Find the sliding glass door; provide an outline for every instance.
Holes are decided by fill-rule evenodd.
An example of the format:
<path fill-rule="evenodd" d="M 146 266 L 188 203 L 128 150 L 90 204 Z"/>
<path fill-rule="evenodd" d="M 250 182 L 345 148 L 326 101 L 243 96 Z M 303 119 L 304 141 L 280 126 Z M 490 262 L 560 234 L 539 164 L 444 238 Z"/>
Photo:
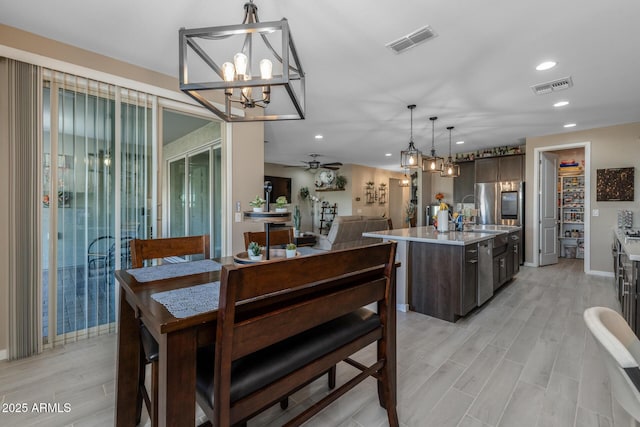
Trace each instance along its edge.
<path fill-rule="evenodd" d="M 163 156 L 166 160 L 167 175 L 166 180 L 166 234 L 173 237 L 177 236 L 209 234 L 212 246 L 211 253 L 213 257 L 221 257 L 221 205 L 222 201 L 220 123 L 205 119 L 165 109 L 163 113 Z"/>
<path fill-rule="evenodd" d="M 82 336 L 115 331 L 116 288 L 113 273 L 115 269 L 124 268 L 129 264 L 129 240 L 136 237 L 146 237 L 150 228 L 149 212 L 151 193 L 151 135 L 152 99 L 146 95 L 107 84 L 47 70 L 44 93 L 43 118 L 44 127 L 43 150 L 42 240 L 43 256 L 43 332 L 45 343 L 77 339 Z"/>

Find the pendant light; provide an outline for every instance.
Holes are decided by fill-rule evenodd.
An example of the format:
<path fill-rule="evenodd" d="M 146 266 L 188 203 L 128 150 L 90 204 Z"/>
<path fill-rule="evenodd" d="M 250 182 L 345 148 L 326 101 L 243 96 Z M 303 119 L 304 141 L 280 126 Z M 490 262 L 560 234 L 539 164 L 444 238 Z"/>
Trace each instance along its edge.
<path fill-rule="evenodd" d="M 410 169 L 414 169 L 420 167 L 420 161 L 422 154 L 415 146 L 413 140 L 413 133 L 412 129 L 413 117 L 413 111 L 417 105 L 413 104 L 406 107 L 410 109 L 411 115 L 411 129 L 409 145 L 407 150 L 401 150 L 401 168 Z"/>
<path fill-rule="evenodd" d="M 410 180 L 407 174 L 408 170 L 406 169 L 405 168 L 405 173 L 403 178 L 399 181 L 399 186 L 402 187 L 409 187 L 410 185 Z"/>
<path fill-rule="evenodd" d="M 432 140 L 431 155 L 423 159 L 422 169 L 429 172 L 436 173 L 441 173 L 443 169 L 444 158 L 436 156 L 435 147 L 435 121 L 439 118 L 434 116 L 435 117 L 430 117 L 432 124 Z"/>
<path fill-rule="evenodd" d="M 283 18 L 279 21 L 261 22 L 258 17 L 258 7 L 250 0 L 244 4 L 244 18 L 241 24 L 179 30 L 179 77 L 180 89 L 226 122 L 239 122 L 305 119 L 305 74 L 292 38 L 288 20 Z"/>
<path fill-rule="evenodd" d="M 454 127 L 452 126 L 446 127 L 449 131 L 449 155 L 447 161 L 443 166 L 443 170 L 441 172 L 441 177 L 450 177 L 452 178 L 460 176 L 460 169 L 459 165 L 452 160 L 451 148 L 452 140 L 451 134 Z"/>

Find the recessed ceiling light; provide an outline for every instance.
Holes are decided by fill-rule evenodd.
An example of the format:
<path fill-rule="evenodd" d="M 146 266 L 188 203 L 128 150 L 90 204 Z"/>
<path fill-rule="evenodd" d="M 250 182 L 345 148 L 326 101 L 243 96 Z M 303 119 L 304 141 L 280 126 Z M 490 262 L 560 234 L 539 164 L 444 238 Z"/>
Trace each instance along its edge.
<path fill-rule="evenodd" d="M 576 125 L 576 123 L 567 123 L 569 124 L 565 124 L 564 127 L 567 128 L 575 127 Z"/>
<path fill-rule="evenodd" d="M 392 153 L 385 153 L 386 158 L 387 157 L 391 157 L 392 155 Z"/>
<path fill-rule="evenodd" d="M 319 134 L 318 134 L 313 137 L 317 140 L 321 140 L 323 139 L 323 135 Z"/>
<path fill-rule="evenodd" d="M 554 61 L 545 61 L 536 66 L 536 70 L 541 71 L 548 70 L 556 66 L 558 64 Z"/>
<path fill-rule="evenodd" d="M 464 144 L 465 141 L 457 141 L 456 144 L 459 145 Z"/>
<path fill-rule="evenodd" d="M 570 104 L 569 103 L 568 101 L 559 101 L 552 105 L 557 108 L 558 107 L 562 107 Z"/>

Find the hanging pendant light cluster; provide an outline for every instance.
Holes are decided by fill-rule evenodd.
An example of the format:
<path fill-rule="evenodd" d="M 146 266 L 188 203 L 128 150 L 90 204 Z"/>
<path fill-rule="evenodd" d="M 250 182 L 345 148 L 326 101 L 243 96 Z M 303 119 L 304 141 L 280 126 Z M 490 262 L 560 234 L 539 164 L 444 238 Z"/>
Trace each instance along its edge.
<path fill-rule="evenodd" d="M 441 172 L 441 177 L 452 177 L 452 178 L 460 176 L 460 169 L 459 165 L 452 160 L 452 156 L 451 149 L 452 145 L 451 134 L 454 127 L 450 126 L 446 128 L 449 130 L 449 155 L 446 163 L 444 163 L 443 168 Z"/>
<path fill-rule="evenodd" d="M 180 89 L 222 119 L 229 122 L 289 120 L 305 118 L 305 75 L 293 41 L 287 20 L 260 22 L 256 5 L 250 0 L 244 6 L 244 18 L 242 24 L 192 29 L 179 29 L 179 67 Z M 259 39 L 262 43 L 254 43 L 254 37 Z M 253 74 L 259 69 L 260 73 Z"/>
<path fill-rule="evenodd" d="M 422 154 L 419 150 L 415 147 L 413 139 L 413 111 L 416 107 L 415 103 L 407 106 L 410 110 L 411 114 L 411 131 L 410 136 L 409 145 L 407 149 L 401 151 L 401 168 L 408 169 L 415 169 L 420 167 L 420 161 Z"/>
<path fill-rule="evenodd" d="M 429 156 L 423 158 L 422 169 L 423 171 L 427 171 L 433 173 L 440 173 L 443 171 L 443 167 L 444 159 L 436 155 L 435 146 L 435 121 L 439 118 L 434 116 L 435 117 L 430 117 L 432 124 L 432 142 L 431 151 Z"/>

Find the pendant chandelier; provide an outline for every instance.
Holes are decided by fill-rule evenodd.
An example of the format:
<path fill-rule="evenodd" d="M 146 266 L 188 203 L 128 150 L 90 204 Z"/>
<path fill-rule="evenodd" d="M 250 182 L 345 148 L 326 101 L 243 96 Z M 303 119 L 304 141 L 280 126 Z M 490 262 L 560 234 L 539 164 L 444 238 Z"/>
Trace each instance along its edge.
<path fill-rule="evenodd" d="M 410 179 L 407 174 L 408 170 L 406 169 L 405 168 L 405 173 L 403 178 L 399 181 L 399 186 L 402 187 L 409 187 L 410 185 Z"/>
<path fill-rule="evenodd" d="M 443 169 L 444 158 L 436 156 L 435 147 L 435 121 L 439 118 L 434 116 L 435 117 L 430 117 L 432 124 L 432 143 L 430 156 L 424 157 L 422 167 L 423 171 L 426 171 L 434 173 L 441 173 Z"/>
<path fill-rule="evenodd" d="M 292 39 L 287 20 L 260 22 L 257 13 L 257 7 L 252 0 L 244 4 L 244 18 L 242 24 L 192 29 L 179 29 L 179 69 L 180 89 L 226 122 L 266 121 L 300 119 L 305 119 L 305 76 Z M 253 36 L 258 36 L 262 43 L 253 43 Z M 254 76 L 253 72 L 258 70 L 259 74 Z"/>
<path fill-rule="evenodd" d="M 413 111 L 417 106 L 413 104 L 406 107 L 410 109 L 411 115 L 411 130 L 409 144 L 407 150 L 401 150 L 401 168 L 408 169 L 414 169 L 420 167 L 420 159 L 422 154 L 415 146 L 413 140 Z"/>
<path fill-rule="evenodd" d="M 449 155 L 447 161 L 443 166 L 443 169 L 441 173 L 441 177 L 452 177 L 452 178 L 460 176 L 460 169 L 459 165 L 452 160 L 451 148 L 452 144 L 451 139 L 451 134 L 454 127 L 452 126 L 446 127 L 449 131 Z"/>

